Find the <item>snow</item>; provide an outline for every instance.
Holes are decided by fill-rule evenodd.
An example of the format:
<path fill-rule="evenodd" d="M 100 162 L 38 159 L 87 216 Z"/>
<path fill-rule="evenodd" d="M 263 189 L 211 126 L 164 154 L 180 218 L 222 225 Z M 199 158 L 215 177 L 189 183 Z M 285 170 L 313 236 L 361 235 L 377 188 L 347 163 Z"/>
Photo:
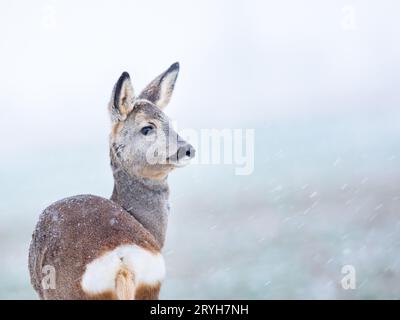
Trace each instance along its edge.
<path fill-rule="evenodd" d="M 359 23 L 354 31 L 340 28 L 342 3 L 313 1 L 313 11 L 299 1 L 281 2 L 257 1 L 250 5 L 224 1 L 202 1 L 195 5 L 173 0 L 157 3 L 161 10 L 154 10 L 154 4 L 124 4 L 124 10 L 113 2 L 98 7 L 96 1 L 78 10 L 68 1 L 53 2 L 55 23 L 43 25 L 42 8 L 36 3 L 0 4 L 1 61 L 0 130 L 3 138 L 0 162 L 0 250 L 3 255 L 0 267 L 0 298 L 36 298 L 28 280 L 27 253 L 31 236 L 40 213 L 53 202 L 71 195 L 88 193 L 110 198 L 113 186 L 108 154 L 109 121 L 106 106 L 114 81 L 125 68 L 130 72 L 138 91 L 155 75 L 175 60 L 181 60 L 181 71 L 170 107 L 165 110 L 171 118 L 179 118 L 179 128 L 255 128 L 255 169 L 253 175 L 237 177 L 233 168 L 221 165 L 194 165 L 172 173 L 170 179 L 172 206 L 164 252 L 168 274 L 160 295 L 164 299 L 190 298 L 341 298 L 400 298 L 400 126 L 399 95 L 396 83 L 400 62 L 398 34 L 387 30 L 387 22 L 399 30 L 398 3 L 390 11 L 377 1 L 353 5 Z M 346 290 L 340 287 L 341 269 L 344 264 L 354 265 L 357 271 L 357 290 Z M 53 211 L 51 220 L 62 223 L 64 217 Z M 48 235 L 60 241 L 57 227 Z M 111 228 L 119 220 L 117 216 L 108 221 Z M 122 49 L 115 55 L 116 42 Z"/>

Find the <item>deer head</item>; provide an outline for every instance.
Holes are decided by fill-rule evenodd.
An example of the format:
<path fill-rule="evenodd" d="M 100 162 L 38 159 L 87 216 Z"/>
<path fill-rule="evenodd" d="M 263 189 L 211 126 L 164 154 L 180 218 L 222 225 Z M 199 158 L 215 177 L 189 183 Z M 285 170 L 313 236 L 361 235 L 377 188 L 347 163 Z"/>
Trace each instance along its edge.
<path fill-rule="evenodd" d="M 164 179 L 173 168 L 185 166 L 195 154 L 194 148 L 184 140 L 173 130 L 170 120 L 163 111 L 169 102 L 172 95 L 179 70 L 179 64 L 175 63 L 157 77 L 136 98 L 129 74 L 127 72 L 123 72 L 114 87 L 109 105 L 109 110 L 112 123 L 112 129 L 110 137 L 110 153 L 113 166 L 126 172 L 130 175 L 151 179 Z"/>

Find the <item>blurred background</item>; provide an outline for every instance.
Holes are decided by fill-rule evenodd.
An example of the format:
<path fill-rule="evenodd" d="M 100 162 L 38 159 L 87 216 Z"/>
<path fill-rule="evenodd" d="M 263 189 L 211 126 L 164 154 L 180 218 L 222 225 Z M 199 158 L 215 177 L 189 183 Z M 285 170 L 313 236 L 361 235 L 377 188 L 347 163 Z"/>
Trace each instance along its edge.
<path fill-rule="evenodd" d="M 224 298 L 261 299 L 393 299 L 400 298 L 400 85 L 399 3 L 395 1 L 316 1 L 210 1 L 10 1 L 0 2 L 0 128 L 1 146 L 0 169 L 0 299 L 38 299 L 29 282 L 27 255 L 32 232 L 39 215 L 46 206 L 64 197 L 87 193 L 110 197 L 113 185 L 108 155 L 109 118 L 106 107 L 112 87 L 123 70 L 129 71 L 137 94 L 151 80 L 175 61 L 180 61 L 181 70 L 172 100 L 166 111 L 183 128 L 203 129 L 246 128 L 255 130 L 254 173 L 238 177 L 232 165 L 193 165 L 170 174 L 171 213 L 165 252 L 167 275 L 161 294 L 162 299 Z M 344 290 L 341 284 L 343 265 L 353 265 L 356 271 L 356 289 Z"/>

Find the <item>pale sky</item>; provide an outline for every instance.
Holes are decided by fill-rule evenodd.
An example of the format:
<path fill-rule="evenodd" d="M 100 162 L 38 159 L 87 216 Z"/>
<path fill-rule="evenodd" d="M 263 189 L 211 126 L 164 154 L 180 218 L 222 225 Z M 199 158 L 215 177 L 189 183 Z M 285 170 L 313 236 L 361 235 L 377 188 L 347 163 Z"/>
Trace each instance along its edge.
<path fill-rule="evenodd" d="M 396 1 L 195 1 L 167 1 L 1 1 L 0 38 L 0 132 L 3 137 L 19 124 L 14 136 L 31 145 L 41 142 L 43 136 L 53 131 L 57 140 L 82 139 L 82 132 L 89 137 L 104 134 L 108 129 L 106 107 L 112 87 L 123 70 L 130 72 L 137 93 L 153 78 L 175 61 L 181 62 L 181 71 L 168 114 L 186 127 L 255 127 L 263 124 L 263 119 L 277 116 L 282 117 L 334 112 L 363 112 L 370 109 L 397 110 L 400 60 L 400 48 L 398 37 L 400 26 L 399 16 L 400 4 Z"/>

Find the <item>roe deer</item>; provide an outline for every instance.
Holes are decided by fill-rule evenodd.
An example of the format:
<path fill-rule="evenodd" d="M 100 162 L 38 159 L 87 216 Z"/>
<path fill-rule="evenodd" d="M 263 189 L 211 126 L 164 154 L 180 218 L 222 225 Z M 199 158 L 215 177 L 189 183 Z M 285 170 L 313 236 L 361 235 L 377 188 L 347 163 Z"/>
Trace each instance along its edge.
<path fill-rule="evenodd" d="M 29 253 L 29 267 L 32 285 L 41 299 L 158 299 L 161 283 L 165 272 L 164 261 L 160 252 L 164 243 L 169 210 L 168 199 L 169 192 L 167 177 L 170 171 L 186 164 L 194 156 L 195 150 L 172 129 L 169 120 L 162 110 L 168 103 L 172 94 L 180 65 L 176 63 L 152 81 L 136 99 L 129 75 L 124 71 L 114 87 L 109 107 L 112 125 L 110 137 L 110 156 L 114 179 L 114 189 L 110 200 L 91 195 L 80 195 L 64 199 L 54 203 L 44 210 L 40 217 L 32 237 Z M 49 287 L 44 278 L 47 265 L 54 269 L 54 285 Z"/>

